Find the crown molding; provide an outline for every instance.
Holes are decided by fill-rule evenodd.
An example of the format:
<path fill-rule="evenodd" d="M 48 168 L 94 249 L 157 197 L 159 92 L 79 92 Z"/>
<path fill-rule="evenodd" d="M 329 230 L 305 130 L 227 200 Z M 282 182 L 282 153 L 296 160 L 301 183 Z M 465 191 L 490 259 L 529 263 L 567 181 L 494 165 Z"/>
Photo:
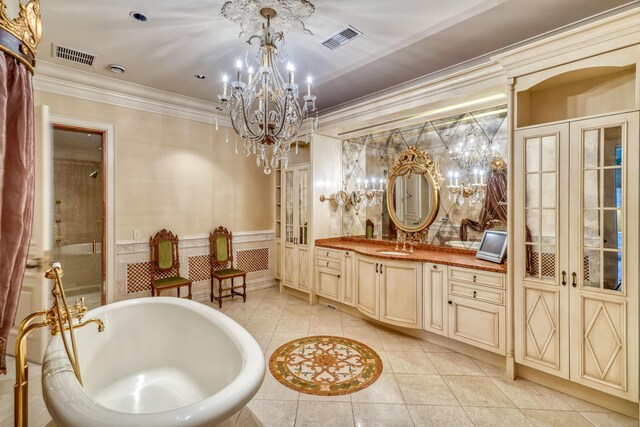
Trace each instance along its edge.
<path fill-rule="evenodd" d="M 38 61 L 36 72 L 33 80 L 34 90 L 52 93 L 133 109 L 211 124 L 215 123 L 215 104 L 210 102 L 156 89 L 74 69 L 43 61 Z M 218 125 L 230 127 L 230 119 L 221 112 L 218 116 Z"/>
<path fill-rule="evenodd" d="M 640 43 L 640 7 L 635 7 L 618 14 L 601 19 L 521 46 L 491 57 L 494 62 L 498 63 L 505 69 L 508 78 L 516 77 L 589 57 Z"/>
<path fill-rule="evenodd" d="M 414 114 L 426 117 L 424 113 L 427 108 L 435 111 L 439 108 L 450 106 L 457 103 L 480 98 L 502 92 L 506 92 L 506 76 L 503 68 L 497 64 L 490 61 L 474 66 L 422 83 L 370 100 L 333 112 L 320 116 L 320 128 L 318 133 L 328 136 L 338 137 L 354 132 L 354 129 L 366 127 L 378 127 L 384 122 L 404 121 Z M 447 114 L 456 113 L 448 110 Z"/>

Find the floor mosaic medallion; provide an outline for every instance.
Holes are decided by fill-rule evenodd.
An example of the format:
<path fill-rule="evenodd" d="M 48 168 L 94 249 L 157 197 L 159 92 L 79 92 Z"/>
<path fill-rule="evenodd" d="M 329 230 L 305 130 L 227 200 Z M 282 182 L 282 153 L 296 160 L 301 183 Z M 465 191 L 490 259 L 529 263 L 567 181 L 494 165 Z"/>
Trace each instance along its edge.
<path fill-rule="evenodd" d="M 314 336 L 296 339 L 281 346 L 270 356 L 269 367 L 272 374 L 279 382 L 291 389 L 308 394 L 324 396 L 333 396 L 349 394 L 365 388 L 374 383 L 381 374 L 383 367 L 382 362 L 378 354 L 369 347 L 357 341 L 346 338 L 333 336 Z"/>

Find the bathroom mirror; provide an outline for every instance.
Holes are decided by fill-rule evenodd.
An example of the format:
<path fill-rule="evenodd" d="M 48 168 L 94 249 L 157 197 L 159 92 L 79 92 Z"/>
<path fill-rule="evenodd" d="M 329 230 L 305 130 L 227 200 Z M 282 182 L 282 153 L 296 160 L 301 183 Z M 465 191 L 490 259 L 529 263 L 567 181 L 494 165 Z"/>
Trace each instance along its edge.
<path fill-rule="evenodd" d="M 387 206 L 390 218 L 397 228 L 408 234 L 415 233 L 419 234 L 428 228 L 434 220 L 439 208 L 439 191 L 443 178 L 439 170 L 437 162 L 432 159 L 428 153 L 420 151 L 417 147 L 410 147 L 398 157 L 389 172 L 389 179 L 387 189 Z"/>

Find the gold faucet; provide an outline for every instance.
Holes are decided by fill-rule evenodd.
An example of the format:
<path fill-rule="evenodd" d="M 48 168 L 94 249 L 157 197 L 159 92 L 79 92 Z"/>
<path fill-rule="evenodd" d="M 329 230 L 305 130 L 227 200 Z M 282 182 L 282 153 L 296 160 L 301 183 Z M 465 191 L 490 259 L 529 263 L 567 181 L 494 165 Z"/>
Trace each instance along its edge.
<path fill-rule="evenodd" d="M 92 323 L 97 323 L 99 333 L 105 329 L 102 321 L 98 319 L 91 319 L 83 322 L 81 320 L 87 310 L 83 298 L 76 300 L 71 308 L 67 304 L 61 279 L 63 272 L 60 263 L 53 263 L 52 267 L 45 272 L 45 277 L 54 281 L 52 292 L 53 300 L 51 308 L 32 313 L 23 320 L 19 327 L 15 346 L 16 364 L 16 381 L 14 387 L 14 427 L 28 427 L 28 367 L 26 359 L 27 350 L 26 346 L 28 334 L 39 328 L 50 327 L 52 336 L 60 333 L 64 347 L 75 375 L 82 386 L 82 382 L 74 332 L 74 329 Z M 68 330 L 69 340 L 67 342 L 67 335 L 63 332 Z M 77 323 L 73 324 L 73 319 L 77 319 Z M 40 318 L 39 322 L 34 321 Z"/>

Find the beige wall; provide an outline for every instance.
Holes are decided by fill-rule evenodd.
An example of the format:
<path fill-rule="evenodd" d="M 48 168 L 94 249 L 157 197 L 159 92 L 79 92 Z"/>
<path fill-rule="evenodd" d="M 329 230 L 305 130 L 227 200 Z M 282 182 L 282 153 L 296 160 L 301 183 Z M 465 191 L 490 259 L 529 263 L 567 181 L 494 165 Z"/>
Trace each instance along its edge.
<path fill-rule="evenodd" d="M 48 105 L 52 114 L 94 121 L 115 124 L 116 163 L 116 240 L 133 239 L 133 229 L 140 229 L 143 240 L 162 228 L 168 228 L 180 235 L 203 234 L 221 224 L 234 231 L 273 230 L 273 175 L 265 176 L 260 168 L 256 167 L 254 156 L 248 158 L 235 154 L 231 136 L 229 144 L 224 143 L 224 127 L 217 132 L 213 125 L 40 91 L 36 91 L 34 103 Z"/>

